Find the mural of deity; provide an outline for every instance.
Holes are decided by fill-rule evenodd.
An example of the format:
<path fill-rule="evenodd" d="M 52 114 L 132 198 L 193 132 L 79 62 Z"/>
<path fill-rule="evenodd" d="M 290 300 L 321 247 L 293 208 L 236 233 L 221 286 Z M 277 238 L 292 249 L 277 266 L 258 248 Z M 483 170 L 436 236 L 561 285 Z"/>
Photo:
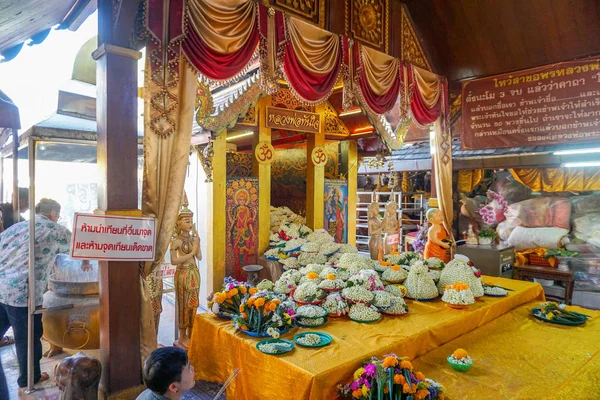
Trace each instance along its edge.
<path fill-rule="evenodd" d="M 257 219 L 258 209 L 257 199 L 258 200 L 257 180 L 253 178 L 246 178 L 236 179 L 234 178 L 228 181 L 227 188 L 227 274 L 232 276 L 239 280 L 246 280 L 246 274 L 242 268 L 247 265 L 256 263 L 257 259 L 257 247 L 258 223 Z"/>
<path fill-rule="evenodd" d="M 326 180 L 325 187 L 325 202 L 324 206 L 325 220 L 325 228 L 334 238 L 336 243 L 343 243 L 347 242 L 347 186 L 346 181 Z"/>

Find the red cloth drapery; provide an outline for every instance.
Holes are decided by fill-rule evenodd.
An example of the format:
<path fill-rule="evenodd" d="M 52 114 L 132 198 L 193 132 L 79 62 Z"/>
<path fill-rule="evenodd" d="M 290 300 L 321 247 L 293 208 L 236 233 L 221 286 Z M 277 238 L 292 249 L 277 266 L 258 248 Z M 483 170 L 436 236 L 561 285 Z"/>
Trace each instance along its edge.
<path fill-rule="evenodd" d="M 315 74 L 305 70 L 299 63 L 290 43 L 287 43 L 285 47 L 284 60 L 283 66 L 288 82 L 295 93 L 304 101 L 310 103 L 316 103 L 327 99 L 338 79 L 340 71 L 342 54 L 338 54 L 338 62 L 336 67 L 328 74 Z"/>
<path fill-rule="evenodd" d="M 368 107 L 376 114 L 384 114 L 388 112 L 393 108 L 397 101 L 400 90 L 400 81 L 399 77 L 400 71 L 397 71 L 397 77 L 392 85 L 387 92 L 381 95 L 378 95 L 374 92 L 369 84 L 365 71 L 362 64 L 362 60 L 360 52 L 360 45 L 355 45 L 353 57 L 354 61 L 354 66 L 357 70 L 358 90 L 360 90 L 362 98 Z"/>
<path fill-rule="evenodd" d="M 447 81 L 442 81 L 442 94 L 436 104 L 432 108 L 428 108 L 425 103 L 417 85 L 414 81 L 414 77 L 412 69 L 412 66 L 408 65 L 408 81 L 409 87 L 413 87 L 413 90 L 410 105 L 411 112 L 414 119 L 419 125 L 428 125 L 436 121 L 440 116 L 443 109 L 448 110 Z"/>
<path fill-rule="evenodd" d="M 187 38 L 183 41 L 182 48 L 187 58 L 198 71 L 204 76 L 212 80 L 216 80 L 221 81 L 233 78 L 246 68 L 255 52 L 257 48 L 260 36 L 257 21 L 253 30 L 245 45 L 239 51 L 228 54 L 221 54 L 214 51 L 205 44 L 196 32 L 192 29 L 188 29 Z"/>

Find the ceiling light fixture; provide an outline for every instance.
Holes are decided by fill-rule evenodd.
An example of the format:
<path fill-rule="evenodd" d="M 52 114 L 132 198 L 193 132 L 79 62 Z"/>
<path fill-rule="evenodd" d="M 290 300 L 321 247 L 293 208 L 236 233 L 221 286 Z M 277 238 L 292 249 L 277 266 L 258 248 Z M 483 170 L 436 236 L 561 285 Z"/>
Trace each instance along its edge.
<path fill-rule="evenodd" d="M 600 148 L 592 148 L 590 149 L 585 149 L 565 150 L 557 151 L 552 154 L 554 155 L 566 155 L 581 154 L 596 153 L 600 153 Z"/>
<path fill-rule="evenodd" d="M 359 109 L 355 109 L 343 112 L 339 114 L 339 117 L 347 116 L 357 114 L 362 113 L 362 109 L 358 108 Z"/>
<path fill-rule="evenodd" d="M 227 137 L 227 139 L 225 140 L 229 141 L 244 137 L 253 135 L 254 132 L 250 131 L 240 134 Z"/>
<path fill-rule="evenodd" d="M 591 161 L 589 162 L 572 162 L 566 163 L 565 162 L 564 167 L 568 168 L 587 167 L 591 167 L 600 166 L 600 161 Z"/>

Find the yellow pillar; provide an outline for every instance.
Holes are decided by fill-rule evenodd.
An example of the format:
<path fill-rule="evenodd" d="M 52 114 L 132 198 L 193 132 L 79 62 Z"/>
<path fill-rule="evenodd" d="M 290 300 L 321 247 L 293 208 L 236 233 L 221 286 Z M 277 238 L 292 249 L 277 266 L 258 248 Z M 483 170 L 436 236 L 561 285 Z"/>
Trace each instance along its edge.
<path fill-rule="evenodd" d="M 208 263 L 208 285 L 207 292 L 210 293 L 220 289 L 226 274 L 226 263 L 225 261 L 226 251 L 226 142 L 227 132 L 222 132 L 213 140 L 213 146 L 214 154 L 212 162 L 213 169 L 212 174 L 213 179 L 211 191 L 209 188 L 208 205 L 210 211 L 207 226 L 209 230 L 207 247 L 208 251 L 207 259 Z"/>
<path fill-rule="evenodd" d="M 357 214 L 356 210 L 357 204 L 357 189 L 358 157 L 357 142 L 351 139 L 348 143 L 348 149 L 347 160 L 348 164 L 347 169 L 348 173 L 347 177 L 348 187 L 348 243 L 356 246 L 356 232 Z"/>
<path fill-rule="evenodd" d="M 320 116 L 320 129 L 319 133 L 313 134 L 308 133 L 307 142 L 307 182 L 306 215 L 307 225 L 312 229 L 322 229 L 324 225 L 324 166 L 314 166 L 311 155 L 314 148 L 325 144 L 324 123 L 324 113 L 323 106 L 317 106 L 317 111 Z"/>
<path fill-rule="evenodd" d="M 257 144 L 261 142 L 266 142 L 271 143 L 271 129 L 266 126 L 266 108 L 271 105 L 271 96 L 267 96 L 260 99 L 257 106 L 258 118 L 258 133 L 255 133 L 253 139 L 253 175 L 258 178 L 259 193 L 258 210 L 258 254 L 261 255 L 269 248 L 270 236 L 270 215 L 271 193 L 271 164 L 260 164 L 254 155 L 254 151 Z"/>

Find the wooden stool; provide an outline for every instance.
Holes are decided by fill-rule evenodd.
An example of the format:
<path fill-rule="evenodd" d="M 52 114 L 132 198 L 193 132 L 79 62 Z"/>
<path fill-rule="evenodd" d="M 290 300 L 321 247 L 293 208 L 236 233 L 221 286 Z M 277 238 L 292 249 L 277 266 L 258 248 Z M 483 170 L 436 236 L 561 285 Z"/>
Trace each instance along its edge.
<path fill-rule="evenodd" d="M 514 279 L 521 280 L 526 280 L 535 278 L 538 279 L 543 279 L 564 282 L 566 287 L 564 300 L 566 304 L 571 305 L 574 288 L 574 277 L 572 271 L 560 271 L 556 268 L 539 266 L 523 265 L 523 266 L 514 266 Z M 554 296 L 546 296 L 549 298 L 554 298 Z"/>

